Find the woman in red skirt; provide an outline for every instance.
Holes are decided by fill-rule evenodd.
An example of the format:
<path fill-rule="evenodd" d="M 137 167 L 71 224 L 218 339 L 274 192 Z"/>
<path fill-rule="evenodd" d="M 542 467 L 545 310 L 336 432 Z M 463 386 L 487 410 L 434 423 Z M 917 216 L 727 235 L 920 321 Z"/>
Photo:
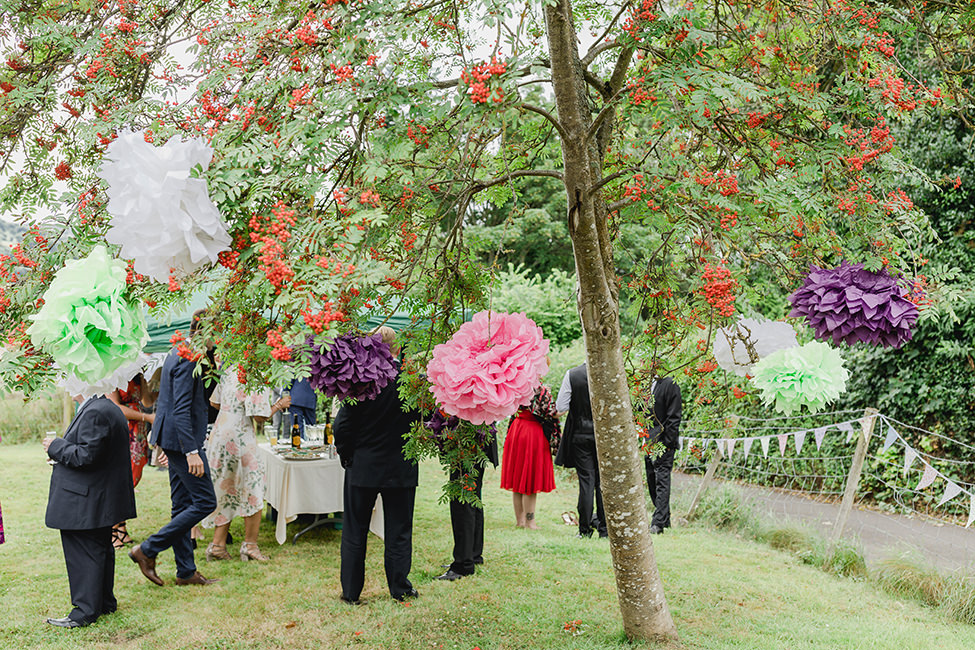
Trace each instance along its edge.
<path fill-rule="evenodd" d="M 501 476 L 501 488 L 513 491 L 513 503 L 517 526 L 530 529 L 538 529 L 535 519 L 536 494 L 540 492 L 550 492 L 555 489 L 554 473 L 549 440 L 543 430 L 542 421 L 548 425 L 554 421 L 557 430 L 558 418 L 551 392 L 542 384 L 528 407 L 521 407 L 510 421 L 503 449 Z"/>

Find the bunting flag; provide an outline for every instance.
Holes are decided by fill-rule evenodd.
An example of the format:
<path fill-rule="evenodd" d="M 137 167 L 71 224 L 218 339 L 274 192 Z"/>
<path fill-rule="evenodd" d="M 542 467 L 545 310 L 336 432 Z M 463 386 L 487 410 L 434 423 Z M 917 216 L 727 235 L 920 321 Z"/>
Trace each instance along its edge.
<path fill-rule="evenodd" d="M 950 480 L 946 478 L 947 485 L 944 494 L 938 504 L 939 507 L 949 501 L 962 492 L 962 488 L 958 485 Z"/>
<path fill-rule="evenodd" d="M 807 432 L 808 431 L 799 431 L 795 433 L 795 440 L 796 452 L 797 456 L 801 455 L 801 451 Z"/>
<path fill-rule="evenodd" d="M 861 418 L 859 422 L 865 438 L 865 442 L 869 443 L 870 439 L 871 423 L 876 420 L 877 415 L 872 415 L 872 416 Z"/>
<path fill-rule="evenodd" d="M 975 519 L 975 492 L 971 496 L 971 501 L 969 517 L 966 526 L 966 528 L 970 527 Z"/>
<path fill-rule="evenodd" d="M 829 427 L 827 426 L 815 428 L 814 431 L 814 435 L 817 451 L 821 449 L 822 443 L 826 433 Z"/>
<path fill-rule="evenodd" d="M 848 443 L 853 439 L 854 435 L 854 430 L 851 422 L 847 421 L 848 422 L 843 422 L 836 425 L 839 430 L 847 433 L 846 443 Z"/>
<path fill-rule="evenodd" d="M 769 445 L 771 436 L 763 436 L 759 439 L 760 441 L 764 457 L 767 458 L 769 451 Z"/>
<path fill-rule="evenodd" d="M 888 423 L 888 429 L 887 433 L 881 452 L 882 453 L 886 452 L 894 443 L 898 439 L 898 434 L 896 430 Z"/>
<path fill-rule="evenodd" d="M 906 476 L 914 461 L 918 457 L 918 453 L 912 448 L 906 445 L 905 452 L 905 460 L 903 472 L 905 476 Z"/>
<path fill-rule="evenodd" d="M 779 443 L 780 455 L 784 456 L 787 442 L 788 434 L 777 434 L 778 439 Z"/>
<path fill-rule="evenodd" d="M 918 491 L 922 490 L 930 486 L 939 475 L 933 466 L 925 463 L 924 474 L 915 489 Z"/>
<path fill-rule="evenodd" d="M 726 440 L 726 445 L 728 456 L 729 460 L 732 456 L 736 441 L 737 440 L 732 438 Z"/>
<path fill-rule="evenodd" d="M 747 459 L 749 455 L 751 447 L 755 440 L 755 437 L 750 437 L 743 439 L 743 446 L 744 444 L 743 451 L 744 457 Z"/>

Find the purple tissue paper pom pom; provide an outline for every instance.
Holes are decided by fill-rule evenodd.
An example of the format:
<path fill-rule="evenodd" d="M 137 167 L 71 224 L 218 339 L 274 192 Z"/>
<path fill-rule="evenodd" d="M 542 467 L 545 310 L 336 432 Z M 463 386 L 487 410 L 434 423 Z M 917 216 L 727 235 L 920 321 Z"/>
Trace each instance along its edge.
<path fill-rule="evenodd" d="M 388 345 L 382 342 L 380 335 L 360 336 L 346 334 L 336 338 L 320 353 L 315 346 L 311 346 L 310 359 L 311 374 L 309 382 L 313 389 L 322 391 L 326 396 L 367 400 L 375 399 L 381 391 L 398 374 L 392 353 Z"/>
<path fill-rule="evenodd" d="M 913 326 L 919 315 L 917 307 L 904 297 L 902 289 L 886 270 L 872 272 L 864 269 L 862 264 L 852 265 L 845 261 L 833 269 L 820 269 L 813 266 L 802 287 L 789 296 L 792 307 L 789 317 L 804 316 L 813 328 L 817 339 L 832 339 L 835 345 L 844 342 L 850 345 L 859 342 L 898 348 L 911 339 Z"/>

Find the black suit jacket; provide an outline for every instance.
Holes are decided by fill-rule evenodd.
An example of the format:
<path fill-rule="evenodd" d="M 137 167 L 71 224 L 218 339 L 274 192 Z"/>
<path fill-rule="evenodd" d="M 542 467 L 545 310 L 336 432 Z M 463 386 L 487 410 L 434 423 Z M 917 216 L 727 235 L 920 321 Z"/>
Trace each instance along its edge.
<path fill-rule="evenodd" d="M 129 446 L 129 431 L 126 419 L 119 408 L 105 397 L 96 397 L 83 404 L 63 437 L 55 439 L 48 448 L 48 456 L 59 463 L 53 467 L 45 522 L 48 527 L 65 530 L 81 530 L 107 527 L 136 516 Z"/>
<path fill-rule="evenodd" d="M 162 367 L 160 385 L 150 442 L 167 450 L 179 451 L 185 454 L 194 450 L 202 451 L 206 436 L 206 429 L 208 422 L 208 404 L 202 375 L 194 376 L 196 364 L 179 356 L 174 347 L 169 354 Z"/>
<path fill-rule="evenodd" d="M 421 416 L 419 411 L 407 409 L 399 397 L 397 376 L 384 388 L 376 399 L 359 401 L 352 404 L 343 404 L 333 423 L 334 442 L 346 471 L 349 484 L 353 486 L 378 488 L 397 487 L 416 487 L 418 483 L 418 465 L 404 456 L 405 435 Z"/>
<path fill-rule="evenodd" d="M 682 398 L 679 386 L 670 377 L 662 377 L 655 381 L 650 421 L 647 423 L 653 426 L 648 432 L 650 439 L 654 441 L 659 440 L 668 448 L 675 449 L 679 446 L 679 430 L 682 414 Z"/>

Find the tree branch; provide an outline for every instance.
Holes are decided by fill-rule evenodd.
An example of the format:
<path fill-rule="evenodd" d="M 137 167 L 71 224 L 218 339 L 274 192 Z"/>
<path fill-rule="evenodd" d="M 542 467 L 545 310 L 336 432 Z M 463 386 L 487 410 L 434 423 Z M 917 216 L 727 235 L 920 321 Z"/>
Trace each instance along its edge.
<path fill-rule="evenodd" d="M 475 186 L 471 189 L 475 192 L 521 177 L 549 177 L 561 180 L 562 174 L 554 170 L 517 170 L 502 176 L 490 179 L 475 180 Z"/>
<path fill-rule="evenodd" d="M 550 113 L 543 108 L 532 105 L 533 104 L 522 103 L 521 108 L 541 115 L 545 118 L 556 128 L 563 140 L 568 139 L 568 134 L 558 120 Z"/>

